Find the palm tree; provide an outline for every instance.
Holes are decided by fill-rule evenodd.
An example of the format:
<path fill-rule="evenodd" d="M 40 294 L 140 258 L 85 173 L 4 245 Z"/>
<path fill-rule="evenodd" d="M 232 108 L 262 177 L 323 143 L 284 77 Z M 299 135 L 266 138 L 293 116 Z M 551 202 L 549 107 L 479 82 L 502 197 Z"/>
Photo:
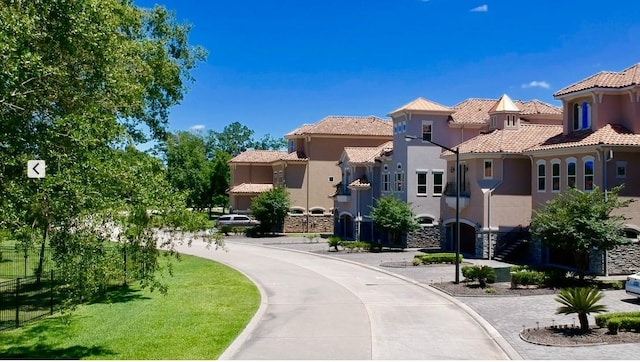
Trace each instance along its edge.
<path fill-rule="evenodd" d="M 575 288 L 569 288 L 561 290 L 555 300 L 563 305 L 557 309 L 557 314 L 564 314 L 566 315 L 576 313 L 578 314 L 580 325 L 580 330 L 583 332 L 589 332 L 589 323 L 587 317 L 590 313 L 598 313 L 607 311 L 606 306 L 601 304 L 597 304 L 604 296 L 600 291 L 594 288 L 586 287 L 577 287 Z"/>

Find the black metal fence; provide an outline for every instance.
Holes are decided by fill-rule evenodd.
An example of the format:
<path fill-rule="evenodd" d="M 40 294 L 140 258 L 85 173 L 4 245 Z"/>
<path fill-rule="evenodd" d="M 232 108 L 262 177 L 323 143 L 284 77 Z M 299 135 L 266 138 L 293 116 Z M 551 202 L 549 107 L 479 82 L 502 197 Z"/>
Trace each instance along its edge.
<path fill-rule="evenodd" d="M 56 294 L 56 277 L 50 248 L 12 246 L 0 246 L 0 330 L 16 328 L 26 323 L 51 314 L 56 310 L 56 306 L 60 305 L 60 298 Z"/>
<path fill-rule="evenodd" d="M 53 262 L 51 256 L 51 249 L 47 247 L 41 249 L 38 247 L 29 247 L 25 248 L 18 246 L 0 246 L 0 282 L 6 279 L 24 278 L 38 274 L 38 270 L 42 267 L 41 273 L 53 269 Z M 42 259 L 42 266 L 40 264 Z"/>
<path fill-rule="evenodd" d="M 23 324 L 54 313 L 56 306 L 60 305 L 60 299 L 56 292 L 56 287 L 55 272 L 51 269 L 49 272 L 40 276 L 31 276 L 0 282 L 0 330 L 10 329 L 19 327 Z"/>

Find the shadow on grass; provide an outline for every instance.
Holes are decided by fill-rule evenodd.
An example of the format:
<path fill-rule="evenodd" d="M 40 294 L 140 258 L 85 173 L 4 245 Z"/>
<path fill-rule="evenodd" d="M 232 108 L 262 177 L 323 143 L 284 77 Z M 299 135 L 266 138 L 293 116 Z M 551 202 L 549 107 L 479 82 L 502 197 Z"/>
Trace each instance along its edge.
<path fill-rule="evenodd" d="M 143 295 L 143 291 L 137 288 L 133 288 L 127 285 L 123 286 L 122 285 L 118 286 L 113 286 L 108 289 L 102 296 L 98 297 L 88 304 L 103 304 L 124 303 L 131 302 L 137 300 L 146 300 L 151 298 Z"/>
<path fill-rule="evenodd" d="M 21 328 L 21 333 L 17 334 L 13 334 L 7 333 L 2 335 L 2 345 L 0 348 L 0 359 L 6 360 L 29 359 L 37 359 L 41 360 L 50 359 L 70 359 L 75 360 L 87 358 L 96 358 L 103 359 L 115 353 L 106 348 L 99 346 L 83 346 L 79 345 L 67 347 L 63 347 L 57 346 L 55 342 L 50 342 L 58 339 L 68 333 L 67 326 L 64 322 L 64 317 L 55 317 L 40 321 L 36 324 L 25 326 Z"/>

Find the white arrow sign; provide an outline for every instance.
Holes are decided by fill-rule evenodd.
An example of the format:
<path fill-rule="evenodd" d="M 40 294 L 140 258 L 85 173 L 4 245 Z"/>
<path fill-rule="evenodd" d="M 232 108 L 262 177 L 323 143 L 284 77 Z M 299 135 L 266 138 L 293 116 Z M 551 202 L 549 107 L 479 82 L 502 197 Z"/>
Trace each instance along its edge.
<path fill-rule="evenodd" d="M 43 178 L 45 177 L 45 173 L 46 165 L 44 160 L 29 160 L 27 163 L 27 174 L 28 178 Z"/>

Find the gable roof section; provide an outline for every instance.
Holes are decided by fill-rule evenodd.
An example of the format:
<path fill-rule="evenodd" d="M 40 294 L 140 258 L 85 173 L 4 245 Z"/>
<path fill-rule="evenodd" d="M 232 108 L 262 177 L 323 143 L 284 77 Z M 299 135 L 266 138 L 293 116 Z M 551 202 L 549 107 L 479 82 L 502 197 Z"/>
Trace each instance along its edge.
<path fill-rule="evenodd" d="M 550 138 L 544 142 L 529 149 L 529 151 L 538 151 L 545 150 L 562 149 L 587 146 L 601 145 L 624 146 L 640 146 L 640 134 L 634 134 L 623 126 L 616 124 L 608 124 L 597 130 L 585 130 L 575 131 L 566 135 L 562 133 Z"/>
<path fill-rule="evenodd" d="M 287 134 L 288 137 L 306 135 L 318 135 L 371 136 L 382 136 L 391 137 L 393 134 L 393 126 L 391 122 L 374 116 L 361 117 L 357 116 L 328 116 L 317 123 L 312 125 L 306 124 Z"/>
<path fill-rule="evenodd" d="M 490 119 L 490 113 L 494 106 L 498 106 L 499 100 L 495 99 L 485 99 L 469 98 L 452 107 L 455 112 L 451 115 L 451 124 L 474 124 L 478 125 L 487 124 Z M 520 110 L 520 115 L 525 118 L 528 115 L 562 115 L 561 108 L 537 100 L 525 101 L 516 100 L 512 102 L 515 107 Z"/>
<path fill-rule="evenodd" d="M 285 151 L 261 150 L 248 150 L 234 157 L 227 162 L 230 163 L 272 163 L 278 161 L 285 160 L 289 161 L 298 160 L 303 161 L 307 159 L 302 157 L 295 152 L 289 153 Z"/>
<path fill-rule="evenodd" d="M 618 89 L 636 85 L 640 85 L 640 62 L 630 67 L 619 72 L 605 71 L 600 72 L 580 81 L 566 87 L 554 93 L 554 97 L 560 97 L 569 94 L 586 90 L 600 88 Z"/>
<path fill-rule="evenodd" d="M 412 112 L 421 112 L 444 113 L 448 114 L 453 113 L 453 110 L 450 108 L 429 100 L 420 97 L 404 105 L 388 114 L 390 116 L 407 111 Z"/>
<path fill-rule="evenodd" d="M 488 133 L 479 135 L 459 145 L 458 147 L 461 154 L 486 153 L 516 154 L 521 153 L 532 147 L 536 146 L 546 141 L 550 138 L 562 133 L 563 129 L 561 125 L 522 124 L 518 129 L 498 129 Z M 446 151 L 442 155 L 453 155 L 452 152 Z"/>
<path fill-rule="evenodd" d="M 377 147 L 345 147 L 344 151 L 349 163 L 356 164 L 369 163 L 373 163 L 377 157 L 379 157 L 393 148 L 393 141 L 389 141 Z"/>

